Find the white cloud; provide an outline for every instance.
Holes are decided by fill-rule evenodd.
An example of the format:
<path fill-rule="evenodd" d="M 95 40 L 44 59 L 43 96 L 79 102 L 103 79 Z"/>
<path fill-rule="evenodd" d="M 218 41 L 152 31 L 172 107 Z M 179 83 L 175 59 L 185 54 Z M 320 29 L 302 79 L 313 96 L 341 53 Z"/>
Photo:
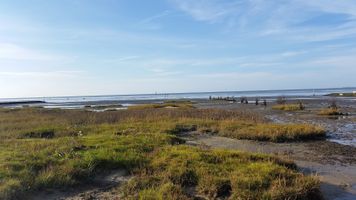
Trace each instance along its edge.
<path fill-rule="evenodd" d="M 45 71 L 47 72 L 41 71 L 0 71 L 0 76 L 17 77 L 28 77 L 37 78 L 42 77 L 51 78 L 55 78 L 74 77 L 78 77 L 85 71 Z"/>
<path fill-rule="evenodd" d="M 27 60 L 46 61 L 57 60 L 62 59 L 61 57 L 48 54 L 44 53 L 17 45 L 16 44 L 8 43 L 0 43 L 0 59 L 15 60 Z"/>

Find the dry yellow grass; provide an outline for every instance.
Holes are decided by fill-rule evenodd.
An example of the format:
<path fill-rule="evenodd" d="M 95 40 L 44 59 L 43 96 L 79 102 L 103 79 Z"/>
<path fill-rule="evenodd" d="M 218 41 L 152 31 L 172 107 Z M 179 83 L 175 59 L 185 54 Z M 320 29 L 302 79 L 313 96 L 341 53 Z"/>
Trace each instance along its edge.
<path fill-rule="evenodd" d="M 295 111 L 304 110 L 304 107 L 302 105 L 298 104 L 279 104 L 281 105 L 276 105 L 272 106 L 272 109 L 276 110 L 291 111 Z"/>

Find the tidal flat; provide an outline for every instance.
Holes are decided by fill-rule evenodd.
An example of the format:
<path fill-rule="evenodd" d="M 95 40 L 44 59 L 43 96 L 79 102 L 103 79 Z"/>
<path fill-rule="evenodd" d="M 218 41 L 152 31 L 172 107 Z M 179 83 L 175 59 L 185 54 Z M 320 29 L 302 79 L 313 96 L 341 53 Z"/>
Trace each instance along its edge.
<path fill-rule="evenodd" d="M 88 199 L 324 199 L 331 199 L 341 197 L 354 197 L 355 179 L 355 148 L 351 145 L 347 146 L 329 141 L 334 127 L 341 126 L 339 119 L 331 119 L 316 114 L 325 104 L 305 101 L 305 110 L 292 111 L 276 110 L 272 109 L 273 103 L 267 106 L 203 100 L 197 101 L 154 103 L 136 106 L 125 110 L 112 110 L 101 112 L 94 112 L 84 109 L 65 110 L 61 109 L 30 108 L 0 109 L 0 199 Z M 342 110 L 350 112 L 346 123 L 353 123 L 352 107 L 340 105 Z"/>

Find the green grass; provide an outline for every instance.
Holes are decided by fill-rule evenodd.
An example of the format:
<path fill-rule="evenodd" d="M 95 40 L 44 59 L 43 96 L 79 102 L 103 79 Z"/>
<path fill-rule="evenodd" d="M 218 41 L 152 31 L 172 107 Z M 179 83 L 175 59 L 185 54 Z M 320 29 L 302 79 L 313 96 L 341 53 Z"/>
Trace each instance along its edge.
<path fill-rule="evenodd" d="M 255 157 L 248 154 L 238 153 L 243 157 L 251 158 L 251 161 L 240 160 L 240 156 L 226 156 L 236 154 L 228 151 L 222 153 L 218 151 L 200 150 L 190 147 L 173 147 L 184 142 L 177 137 L 183 132 L 192 131 L 216 134 L 229 137 L 243 139 L 265 140 L 277 142 L 309 139 L 321 135 L 322 130 L 316 127 L 304 125 L 282 125 L 270 124 L 260 115 L 247 111 L 230 111 L 211 109 L 204 110 L 191 108 L 163 109 L 142 109 L 124 110 L 109 112 L 90 112 L 82 110 L 68 110 L 32 108 L 24 109 L 0 109 L 0 199 L 19 197 L 27 192 L 47 188 L 64 188 L 92 180 L 95 175 L 105 170 L 123 168 L 131 172 L 135 172 L 137 180 L 147 172 L 157 174 L 136 182 L 144 188 L 139 190 L 135 187 L 126 191 L 128 196 L 132 195 L 129 191 L 137 191 L 144 200 L 151 196 L 154 200 L 158 193 L 164 199 L 187 196 L 184 186 L 179 186 L 180 179 L 170 181 L 161 180 L 161 175 L 166 175 L 168 169 L 158 167 L 166 162 L 173 164 L 169 167 L 175 177 L 174 170 L 185 175 L 187 169 L 188 177 L 194 176 L 191 180 L 182 180 L 187 186 L 191 185 L 197 188 L 199 194 L 210 196 L 218 195 L 221 183 L 225 187 L 231 186 L 231 197 L 238 194 L 237 182 L 240 172 L 232 170 L 232 166 L 243 169 L 251 164 L 273 165 L 278 168 L 281 161 L 271 162 L 271 158 L 254 161 Z M 308 195 L 304 187 L 310 187 L 312 191 L 318 184 L 308 177 L 294 176 L 290 178 L 286 177 L 285 181 L 300 181 L 301 186 L 293 183 L 287 191 L 276 189 L 276 193 L 264 186 L 258 185 L 256 190 L 243 190 L 247 195 L 252 195 L 253 191 L 261 191 L 265 195 L 271 194 L 276 195 L 294 195 L 296 191 L 300 191 L 300 195 Z M 227 159 L 220 163 L 207 163 L 210 157 L 216 154 Z M 179 163 L 185 163 L 186 155 L 193 155 L 187 160 L 196 164 L 190 168 L 180 168 Z M 228 182 L 219 179 L 220 175 L 236 177 Z M 256 172 L 242 171 L 247 176 L 254 176 L 259 173 L 257 168 Z M 285 170 L 292 174 L 299 174 L 287 166 Z M 252 179 L 246 179 L 243 175 L 246 184 L 255 184 Z M 260 181 L 275 185 L 263 176 Z M 214 168 L 222 170 L 221 174 L 210 170 Z M 210 179 L 206 179 L 201 174 L 209 174 Z M 271 199 L 278 199 L 280 196 L 271 196 Z M 151 186 L 151 181 L 158 184 Z M 167 198 L 163 194 L 172 195 Z"/>
<path fill-rule="evenodd" d="M 206 150 L 185 146 L 177 146 L 175 147 L 163 148 L 151 155 L 153 158 L 149 165 L 137 171 L 136 176 L 126 184 L 123 190 L 126 199 L 193 199 L 196 197 L 203 197 L 206 199 L 264 199 L 320 199 L 319 188 L 319 181 L 313 177 L 305 176 L 295 170 L 296 168 L 294 164 L 274 157 L 263 155 L 221 150 Z"/>
<path fill-rule="evenodd" d="M 276 110 L 291 111 L 295 111 L 304 110 L 304 106 L 303 108 L 300 104 L 280 104 L 272 106 L 272 109 Z"/>
<path fill-rule="evenodd" d="M 233 138 L 240 139 L 245 139 L 263 141 L 279 142 L 298 141 L 312 140 L 321 139 L 325 138 L 326 134 L 325 130 L 322 128 L 317 126 L 305 124 L 272 124 L 268 123 L 258 124 L 253 124 L 245 126 L 237 125 L 233 123 L 226 123 L 223 127 L 219 132 L 220 135 Z"/>
<path fill-rule="evenodd" d="M 123 168 L 130 170 L 143 165 L 149 161 L 146 155 L 156 149 L 154 148 L 182 142 L 178 138 L 164 134 L 134 135 L 116 136 L 118 135 L 92 135 L 79 138 L 64 137 L 51 140 L 37 139 L 9 140 L 0 142 L 0 199 L 5 199 L 29 190 L 34 190 L 44 188 L 59 187 L 63 187 L 77 184 L 86 180 L 89 181 L 98 172 L 105 170 Z"/>

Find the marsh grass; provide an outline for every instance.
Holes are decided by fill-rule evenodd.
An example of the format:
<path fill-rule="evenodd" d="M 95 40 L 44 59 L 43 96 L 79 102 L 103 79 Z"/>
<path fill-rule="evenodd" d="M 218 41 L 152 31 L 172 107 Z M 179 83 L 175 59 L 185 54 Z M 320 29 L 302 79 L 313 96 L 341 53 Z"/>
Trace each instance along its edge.
<path fill-rule="evenodd" d="M 343 115 L 343 113 L 338 110 L 340 109 L 336 108 L 324 108 L 326 109 L 321 109 L 318 113 L 318 115 L 332 116 Z"/>
<path fill-rule="evenodd" d="M 189 147 L 172 147 L 185 142 L 177 137 L 180 133 L 193 131 L 217 134 L 234 138 L 276 141 L 307 139 L 320 134 L 321 130 L 303 125 L 278 125 L 270 124 L 259 115 L 245 110 L 237 111 L 229 111 L 210 109 L 179 108 L 175 109 L 142 109 L 124 110 L 109 112 L 90 112 L 82 110 L 69 110 L 30 108 L 23 109 L 0 109 L 0 199 L 19 198 L 28 191 L 58 187 L 63 188 L 89 181 L 99 172 L 110 169 L 124 168 L 132 172 L 139 170 L 144 174 L 137 173 L 140 181 L 133 183 L 145 189 L 132 189 L 138 192 L 143 199 L 162 193 L 164 199 L 176 199 L 187 195 L 185 190 L 178 183 L 188 186 L 193 186 L 197 188 L 200 194 L 211 196 L 228 193 L 226 191 L 238 191 L 237 184 L 233 182 L 235 179 L 220 179 L 220 177 L 229 175 L 230 171 L 226 171 L 239 163 L 238 156 L 228 156 L 224 162 L 214 163 L 217 156 L 210 158 L 217 153 L 206 150 L 196 154 L 197 149 Z M 309 178 L 300 176 L 300 178 L 284 178 L 287 182 L 300 180 L 301 184 L 311 188 L 317 187 L 317 183 L 312 181 L 308 182 Z M 166 173 L 167 169 L 158 167 L 171 162 L 171 167 L 167 166 L 172 172 L 172 182 L 161 180 L 161 175 Z M 183 158 L 189 154 L 193 155 L 187 161 L 196 163 L 196 167 L 179 169 L 181 162 L 186 163 Z M 256 189 L 246 193 L 247 196 L 252 195 L 253 191 L 265 191 L 264 186 L 257 184 Z M 286 195 L 289 193 L 278 188 L 274 194 Z M 246 184 L 255 184 L 254 180 L 244 179 Z M 303 186 L 299 191 L 304 195 L 308 193 Z M 159 175 L 145 177 L 144 173 L 153 173 Z M 211 174 L 207 180 L 202 177 L 203 173 Z M 212 168 L 221 169 L 224 173 L 214 172 Z M 293 184 L 289 186 L 295 189 L 302 186 Z M 270 180 L 260 177 L 263 183 Z M 220 156 L 231 155 L 228 151 Z M 176 171 L 183 176 L 175 176 Z M 236 171 L 236 181 L 240 175 Z M 247 176 L 250 171 L 243 171 Z M 250 165 L 254 162 L 251 156 Z M 238 165 L 244 166 L 244 161 Z M 238 194 L 232 192 L 228 195 Z M 212 162 L 210 167 L 208 160 Z M 203 156 L 206 161 L 202 161 Z"/>
<path fill-rule="evenodd" d="M 0 157 L 0 199 L 6 199 L 12 197 L 21 198 L 20 194 L 26 191 L 44 188 L 63 187 L 74 185 L 84 181 L 89 181 L 93 178 L 95 174 L 103 170 L 123 168 L 129 170 L 144 165 L 148 162 L 147 153 L 151 152 L 156 148 L 166 145 L 177 144 L 181 142 L 177 137 L 162 134 L 130 135 L 121 136 L 104 134 L 102 135 L 93 135 L 77 138 L 64 137 L 51 140 L 39 139 L 5 140 L 1 142 Z"/>
<path fill-rule="evenodd" d="M 152 160 L 149 164 L 142 169 L 136 171 L 136 176 L 125 185 L 123 192 L 128 199 L 194 199 L 197 197 L 204 197 L 204 199 L 301 199 L 321 199 L 318 188 L 319 182 L 316 178 L 305 176 L 296 171 L 296 167 L 293 163 L 269 156 L 257 154 L 252 154 L 233 151 L 215 150 L 206 150 L 184 146 L 177 146 L 175 147 L 163 148 L 151 154 Z"/>
<path fill-rule="evenodd" d="M 143 104 L 131 106 L 128 107 L 128 109 L 134 110 L 134 109 L 138 110 L 139 109 L 152 109 L 169 108 L 194 108 L 193 103 L 189 101 L 168 101 L 163 103 L 147 104 Z"/>
<path fill-rule="evenodd" d="M 225 125 L 219 132 L 220 135 L 233 138 L 240 139 L 245 139 L 262 141 L 281 142 L 299 141 L 312 140 L 316 140 L 325 138 L 326 134 L 325 130 L 322 128 L 317 126 L 305 124 L 273 124 L 269 123 L 257 124 L 253 124 L 242 126 L 231 123 Z"/>
<path fill-rule="evenodd" d="M 297 111 L 304 110 L 304 107 L 302 105 L 298 104 L 279 104 L 272 106 L 272 109 L 276 110 L 291 111 Z"/>

